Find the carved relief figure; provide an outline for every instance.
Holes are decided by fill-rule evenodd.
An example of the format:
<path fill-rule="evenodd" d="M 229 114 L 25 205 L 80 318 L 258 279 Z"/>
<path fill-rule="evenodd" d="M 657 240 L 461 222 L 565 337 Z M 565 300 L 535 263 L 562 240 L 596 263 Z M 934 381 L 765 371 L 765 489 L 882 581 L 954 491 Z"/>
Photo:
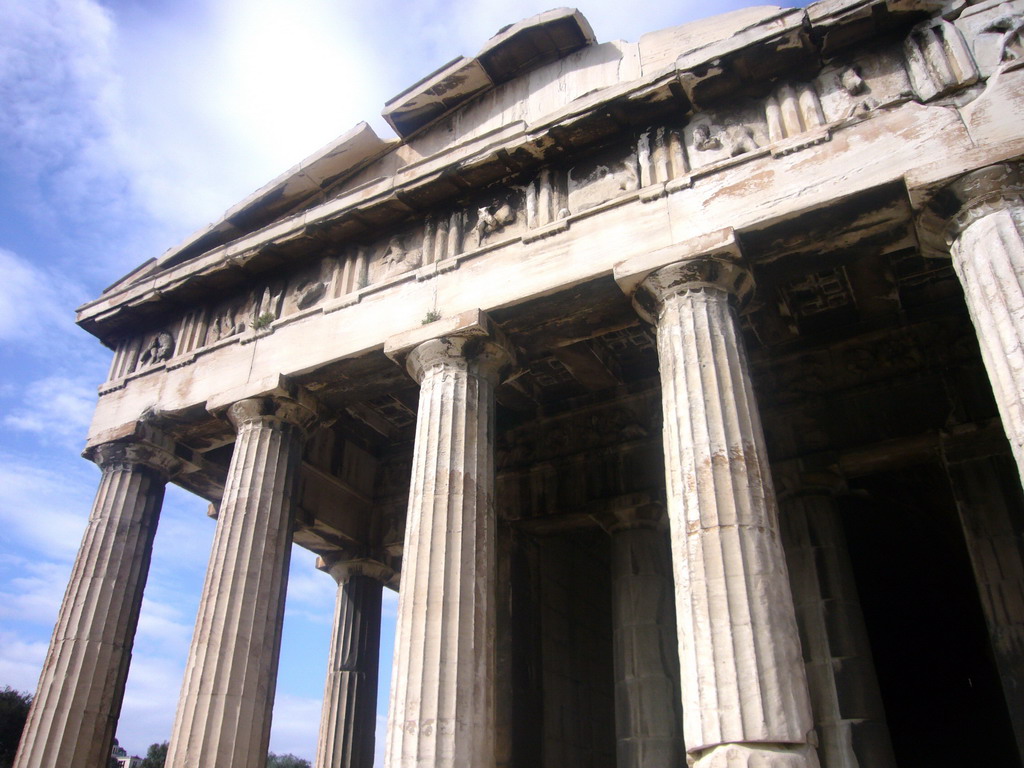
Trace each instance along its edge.
<path fill-rule="evenodd" d="M 855 67 L 849 66 L 842 70 L 840 77 L 840 83 L 844 90 L 850 95 L 859 95 L 863 93 L 867 90 L 867 85 Z"/>
<path fill-rule="evenodd" d="M 421 266 L 422 259 L 420 250 L 406 250 L 399 236 L 392 236 L 382 255 L 380 262 L 380 278 L 384 279 L 408 272 Z"/>
<path fill-rule="evenodd" d="M 1000 37 L 997 48 L 1000 63 L 1010 62 L 1020 60 L 1024 54 L 1024 43 L 1022 43 L 1022 30 L 1024 30 L 1024 16 L 1017 14 L 1008 14 L 997 18 L 988 23 L 982 31 L 989 33 L 998 33 Z"/>
<path fill-rule="evenodd" d="M 694 147 L 700 151 L 710 151 L 717 150 L 722 148 L 722 143 L 718 136 L 712 133 L 712 125 L 702 123 L 695 126 L 693 130 L 693 137 Z"/>
<path fill-rule="evenodd" d="M 624 192 L 639 188 L 639 176 L 636 165 L 636 159 L 634 155 L 626 161 L 601 163 L 590 167 L 589 172 L 584 169 L 574 168 L 568 174 L 568 212 L 578 212 L 615 198 Z M 563 217 L 562 211 L 559 211 L 559 218 Z"/>
<path fill-rule="evenodd" d="M 855 97 L 855 101 L 848 112 L 848 116 L 852 116 L 860 112 L 868 112 L 877 107 L 879 103 L 873 98 L 866 95 L 870 89 L 856 66 L 848 66 L 842 70 L 839 76 L 839 85 L 850 97 Z"/>
<path fill-rule="evenodd" d="M 753 131 L 748 125 L 727 125 L 725 129 L 730 156 L 735 157 L 750 152 L 756 151 L 759 147 Z"/>
<path fill-rule="evenodd" d="M 245 330 L 245 324 L 243 307 L 237 303 L 232 303 L 221 308 L 211 319 L 205 344 L 212 344 L 240 333 Z"/>
<path fill-rule="evenodd" d="M 290 314 L 291 312 L 304 310 L 314 306 L 326 296 L 333 277 L 333 273 L 337 266 L 337 260 L 331 256 L 320 259 L 318 263 L 308 268 L 295 276 L 289 294 L 283 303 L 282 314 Z"/>
<path fill-rule="evenodd" d="M 478 211 L 477 220 L 474 230 L 478 247 L 482 245 L 487 235 L 503 230 L 508 225 L 515 222 L 517 215 L 507 201 L 496 205 L 480 207 Z"/>
<path fill-rule="evenodd" d="M 284 296 L 284 284 L 268 284 L 262 293 L 253 315 L 253 322 L 265 325 L 280 317 L 282 301 Z"/>
<path fill-rule="evenodd" d="M 630 409 L 623 407 L 616 407 L 598 414 L 592 414 L 584 422 L 580 429 L 579 438 L 581 446 L 591 448 L 626 441 L 641 439 L 648 436 L 648 431 L 638 420 Z"/>
<path fill-rule="evenodd" d="M 326 283 L 317 276 L 308 278 L 298 285 L 296 296 L 296 307 L 301 310 L 314 306 L 325 295 L 326 289 Z"/>
<path fill-rule="evenodd" d="M 716 151 L 725 148 L 730 158 L 759 149 L 759 145 L 751 128 L 744 124 L 725 123 L 722 127 L 711 123 L 699 123 L 693 127 L 693 141 L 695 149 L 702 152 Z"/>
<path fill-rule="evenodd" d="M 172 335 L 166 331 L 161 331 L 154 337 L 146 348 L 141 353 L 139 359 L 139 368 L 146 367 L 165 361 L 172 356 L 174 348 L 174 340 Z"/>

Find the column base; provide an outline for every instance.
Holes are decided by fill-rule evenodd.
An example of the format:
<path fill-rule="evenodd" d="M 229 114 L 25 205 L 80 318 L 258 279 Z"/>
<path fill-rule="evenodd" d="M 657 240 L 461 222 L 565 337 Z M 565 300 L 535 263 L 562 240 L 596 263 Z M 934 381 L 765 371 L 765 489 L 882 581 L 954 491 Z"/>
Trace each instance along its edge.
<path fill-rule="evenodd" d="M 690 768 L 819 768 L 819 763 L 815 749 L 809 744 L 792 745 L 770 744 L 741 744 L 733 743 L 716 746 L 704 751 L 699 757 L 689 755 L 687 761 Z"/>

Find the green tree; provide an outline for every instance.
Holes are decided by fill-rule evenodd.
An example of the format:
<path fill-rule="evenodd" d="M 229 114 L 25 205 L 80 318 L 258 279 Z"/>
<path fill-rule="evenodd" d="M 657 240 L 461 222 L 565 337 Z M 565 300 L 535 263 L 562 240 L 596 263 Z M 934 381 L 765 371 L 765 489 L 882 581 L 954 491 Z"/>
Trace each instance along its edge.
<path fill-rule="evenodd" d="M 141 768 L 164 768 L 169 744 L 166 740 L 165 742 L 152 744 L 148 747 L 146 755 L 141 764 Z"/>
<path fill-rule="evenodd" d="M 312 768 L 309 761 L 290 754 L 280 755 L 269 753 L 268 755 L 267 768 Z"/>
<path fill-rule="evenodd" d="M 9 768 L 13 763 L 27 717 L 32 698 L 30 694 L 20 692 L 6 685 L 0 692 L 0 768 Z"/>

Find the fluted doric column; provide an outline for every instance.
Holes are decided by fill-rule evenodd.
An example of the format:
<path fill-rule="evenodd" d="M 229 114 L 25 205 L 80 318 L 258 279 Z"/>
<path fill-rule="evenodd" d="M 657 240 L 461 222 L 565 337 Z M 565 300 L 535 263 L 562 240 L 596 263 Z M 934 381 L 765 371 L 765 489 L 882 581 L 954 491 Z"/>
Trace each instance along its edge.
<path fill-rule="evenodd" d="M 20 768 L 107 768 L 123 696 L 157 525 L 170 463 L 151 449 L 128 443 L 109 443 L 93 449 L 90 457 L 101 467 L 102 475 L 84 537 L 76 558 L 14 765 Z"/>
<path fill-rule="evenodd" d="M 665 512 L 661 504 L 648 503 L 614 509 L 600 519 L 612 538 L 612 593 L 617 755 L 616 768 L 681 768 L 685 763 L 678 684 L 678 660 L 673 601 L 672 567 L 663 530 L 658 529 Z"/>
<path fill-rule="evenodd" d="M 266 760 L 276 682 L 295 509 L 298 472 L 307 428 L 314 419 L 314 410 L 287 398 L 258 397 L 241 400 L 230 406 L 226 412 L 237 434 L 222 501 L 166 764 L 175 768 L 204 768 L 208 766 L 263 766 Z"/>
<path fill-rule="evenodd" d="M 699 768 L 738 768 L 742 766 L 801 768 L 818 765 L 808 693 L 761 423 L 751 384 L 734 304 L 751 293 L 752 283 L 731 237 L 718 250 L 697 252 L 667 266 L 657 266 L 635 285 L 634 304 L 642 315 L 656 323 L 662 386 L 666 479 L 675 579 L 685 745 L 692 763 Z M 628 290 L 628 265 L 616 269 L 617 280 Z"/>
<path fill-rule="evenodd" d="M 1014 479 L 1009 458 L 1002 456 L 954 460 L 947 454 L 946 465 L 957 506 L 995 661 L 1015 736 L 1018 752 L 1024 765 L 1024 520 L 1020 514 L 1021 504 L 1020 490 L 1011 486 Z"/>
<path fill-rule="evenodd" d="M 319 561 L 318 567 L 330 573 L 338 584 L 334 616 L 334 632 L 330 649 L 315 768 L 373 768 L 374 757 L 382 593 L 383 585 L 395 575 L 389 567 L 375 560 L 338 558 L 331 562 Z"/>
<path fill-rule="evenodd" d="M 468 323 L 454 323 L 451 334 L 421 342 L 407 352 L 409 339 L 419 339 L 415 332 L 388 342 L 384 351 L 405 363 L 408 371 L 421 384 L 403 559 L 385 761 L 386 768 L 486 768 L 494 765 L 495 659 L 495 533 L 493 440 L 494 434 L 494 388 L 510 357 L 507 347 L 481 312 Z"/>
<path fill-rule="evenodd" d="M 896 763 L 842 523 L 832 494 L 843 485 L 840 477 L 825 472 L 805 473 L 790 471 L 779 499 L 781 528 L 805 662 L 815 724 L 820 743 L 819 754 L 823 768 L 895 768 Z"/>
<path fill-rule="evenodd" d="M 956 272 L 964 289 L 965 300 L 979 341 L 982 358 L 990 380 L 998 409 L 1022 479 L 1024 475 L 1024 172 L 1019 164 L 1000 164 L 969 173 L 947 185 L 932 206 L 949 217 L 946 235 Z"/>

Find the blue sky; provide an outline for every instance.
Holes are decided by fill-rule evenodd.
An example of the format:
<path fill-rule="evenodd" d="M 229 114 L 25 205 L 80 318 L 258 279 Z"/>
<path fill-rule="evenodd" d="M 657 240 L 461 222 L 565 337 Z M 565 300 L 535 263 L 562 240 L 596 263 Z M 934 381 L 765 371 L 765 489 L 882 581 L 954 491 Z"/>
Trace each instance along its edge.
<path fill-rule="evenodd" d="M 99 471 L 79 457 L 100 382 L 106 377 L 110 352 L 73 324 L 74 309 L 142 261 L 159 254 L 220 215 L 231 205 L 363 119 L 385 137 L 392 134 L 378 114 L 384 101 L 458 54 L 471 55 L 502 26 L 550 7 L 551 0 L 535 2 L 284 0 L 0 0 L 0 276 L 0 648 L 0 684 L 33 692 L 52 627 L 95 491 Z M 203 501 L 170 487 L 159 528 L 118 736 L 130 754 L 144 754 L 147 744 L 168 739 L 214 526 Z M 311 553 L 297 549 L 293 556 L 271 749 L 313 759 L 335 590 L 333 579 L 315 570 Z M 581 6 L 600 40 L 625 39 L 750 3 L 647 2 L 598 1 Z M 385 626 L 393 625 L 396 599 L 385 599 Z M 390 631 L 380 654 L 385 671 L 391 663 Z"/>

